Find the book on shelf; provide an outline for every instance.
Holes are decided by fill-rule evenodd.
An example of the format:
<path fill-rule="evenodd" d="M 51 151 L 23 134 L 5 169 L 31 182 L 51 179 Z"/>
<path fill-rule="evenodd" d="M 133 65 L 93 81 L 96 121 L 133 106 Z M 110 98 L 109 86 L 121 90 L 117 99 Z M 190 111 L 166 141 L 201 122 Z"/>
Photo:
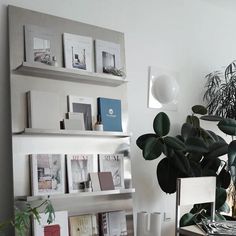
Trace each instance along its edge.
<path fill-rule="evenodd" d="M 69 193 L 80 192 L 84 191 L 84 188 L 83 183 L 88 181 L 90 180 L 89 175 L 90 172 L 97 172 L 98 168 L 97 161 L 97 156 L 92 154 L 68 154 L 67 156 L 66 154 L 67 164 L 67 173 L 68 181 Z"/>
<path fill-rule="evenodd" d="M 98 172 L 99 181 L 101 190 L 104 191 L 109 190 L 113 190 L 115 189 L 113 181 L 111 172 Z"/>
<path fill-rule="evenodd" d="M 27 99 L 28 121 L 28 128 L 47 129 L 60 129 L 60 115 L 59 96 L 58 94 L 49 92 L 32 90 L 28 92 L 27 93 Z"/>
<path fill-rule="evenodd" d="M 99 233 L 98 228 L 99 230 L 98 221 L 98 216 L 95 214 L 90 214 L 86 215 L 82 215 L 74 216 L 69 217 L 69 222 L 70 236 L 94 236 L 99 235 Z"/>
<path fill-rule="evenodd" d="M 101 191 L 100 183 L 99 181 L 98 172 L 90 172 L 90 178 L 92 185 L 92 191 L 94 192 Z"/>
<path fill-rule="evenodd" d="M 100 217 L 99 215 L 100 221 L 100 234 L 103 236 L 118 236 L 116 235 L 123 236 L 128 235 L 127 230 L 126 215 L 125 211 L 114 211 L 112 212 L 108 212 L 100 213 Z"/>
<path fill-rule="evenodd" d="M 64 155 L 58 154 L 32 154 L 34 155 L 30 155 L 31 169 L 32 196 L 33 195 L 43 195 L 60 194 L 64 194 L 65 192 L 65 168 Z"/>
<path fill-rule="evenodd" d="M 36 220 L 38 219 L 33 219 L 33 235 L 36 236 L 69 236 L 68 225 L 68 212 L 66 211 L 56 211 L 55 214 L 55 221 L 50 224 L 47 223 L 48 215 L 48 214 L 41 213 L 39 214 L 40 218 L 40 225 L 39 222 Z"/>
<path fill-rule="evenodd" d="M 101 118 L 101 121 L 103 125 L 103 130 L 106 131 L 115 131 L 122 132 L 122 126 L 121 107 L 121 100 L 117 99 L 113 99 L 109 98 L 98 97 L 97 100 L 98 112 L 98 116 L 102 117 Z"/>
<path fill-rule="evenodd" d="M 116 190 L 117 189 L 123 189 L 124 187 L 124 155 L 122 154 L 98 154 L 99 166 L 99 171 L 102 172 L 111 172 L 113 181 Z"/>

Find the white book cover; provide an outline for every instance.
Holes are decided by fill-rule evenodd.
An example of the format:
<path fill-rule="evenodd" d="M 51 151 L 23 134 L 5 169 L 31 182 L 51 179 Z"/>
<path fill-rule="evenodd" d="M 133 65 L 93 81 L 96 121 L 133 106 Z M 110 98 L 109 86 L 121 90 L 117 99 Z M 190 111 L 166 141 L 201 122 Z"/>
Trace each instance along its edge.
<path fill-rule="evenodd" d="M 73 216 L 69 217 L 70 232 L 70 236 L 93 236 L 98 235 L 98 228 L 97 217 L 95 214 L 91 214 L 89 215 L 85 215 Z"/>
<path fill-rule="evenodd" d="M 92 130 L 93 128 L 92 129 L 94 121 L 93 119 L 94 117 L 93 111 L 94 112 L 93 98 L 91 97 L 85 97 L 69 95 L 68 98 L 68 106 L 69 112 L 78 113 L 83 113 L 85 130 Z"/>
<path fill-rule="evenodd" d="M 109 222 L 109 236 L 123 236 L 127 235 L 127 231 L 126 216 L 125 211 L 116 211 L 114 212 L 109 212 L 109 218 L 108 216 Z"/>
<path fill-rule="evenodd" d="M 97 172 L 98 168 L 97 160 L 97 156 L 92 154 L 69 154 L 71 155 L 67 155 L 67 173 L 68 177 L 69 193 L 81 192 L 80 191 L 80 183 L 85 182 L 89 180 L 89 173 L 92 172 Z"/>
<path fill-rule="evenodd" d="M 30 156 L 31 164 L 32 195 L 36 196 L 39 195 L 65 194 L 65 168 L 64 155 L 58 154 L 35 154 Z"/>
<path fill-rule="evenodd" d="M 28 124 L 29 128 L 48 129 L 60 129 L 60 110 L 59 99 L 59 95 L 55 93 L 40 91 L 32 90 L 28 92 L 27 91 L 28 113 Z"/>
<path fill-rule="evenodd" d="M 123 189 L 124 187 L 124 155 L 122 154 L 99 154 L 99 171 L 102 172 L 111 172 L 115 189 Z"/>
<path fill-rule="evenodd" d="M 64 51 L 65 67 L 68 68 L 74 69 L 83 70 L 91 72 L 92 71 L 93 59 L 93 41 L 91 37 L 87 37 L 73 34 L 65 33 L 63 35 Z"/>
<path fill-rule="evenodd" d="M 53 223 L 49 224 L 47 223 L 48 215 L 49 214 L 40 213 L 40 225 L 36 219 L 33 220 L 33 230 L 34 236 L 43 236 L 54 235 L 65 236 L 69 236 L 68 225 L 68 212 L 66 211 L 56 211 L 55 214 L 55 219 Z"/>

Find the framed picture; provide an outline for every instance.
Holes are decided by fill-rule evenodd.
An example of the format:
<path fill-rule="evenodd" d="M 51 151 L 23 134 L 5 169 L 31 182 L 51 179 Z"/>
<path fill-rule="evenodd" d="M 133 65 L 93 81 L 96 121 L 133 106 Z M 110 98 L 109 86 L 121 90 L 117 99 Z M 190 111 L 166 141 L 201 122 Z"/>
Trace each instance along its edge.
<path fill-rule="evenodd" d="M 71 155 L 67 155 L 67 173 L 68 177 L 69 193 L 79 192 L 83 191 L 83 187 L 81 190 L 81 183 L 83 183 L 89 180 L 89 173 L 92 172 L 97 172 L 97 157 L 92 154 L 73 154 Z"/>
<path fill-rule="evenodd" d="M 63 35 L 64 51 L 65 67 L 68 68 L 78 69 L 87 71 L 91 72 L 92 70 L 93 56 L 92 52 L 93 42 L 92 38 L 73 34 L 65 33 Z"/>
<path fill-rule="evenodd" d="M 32 194 L 35 195 L 44 195 L 57 194 L 61 194 L 65 193 L 65 182 L 64 177 L 65 179 L 65 173 L 64 156 L 59 154 L 33 154 L 35 155 L 31 155 L 32 183 Z"/>
<path fill-rule="evenodd" d="M 98 216 L 94 214 L 91 214 L 87 215 L 83 215 L 73 216 L 69 217 L 69 221 L 70 233 L 71 236 L 86 236 L 99 235 L 98 224 Z"/>
<path fill-rule="evenodd" d="M 69 95 L 68 98 L 68 102 L 69 112 L 79 113 L 83 113 L 85 130 L 92 130 L 92 126 L 93 120 L 92 121 L 93 113 L 93 99 L 90 97 L 85 97 L 73 96 Z"/>
<path fill-rule="evenodd" d="M 33 228 L 34 236 L 69 236 L 68 229 L 68 212 L 66 211 L 56 211 L 55 214 L 55 219 L 53 223 L 49 224 L 47 223 L 48 215 L 48 214 L 41 213 L 39 214 L 41 223 L 39 224 L 37 220 L 35 218 L 33 221 Z"/>
<path fill-rule="evenodd" d="M 56 41 L 55 36 L 51 30 L 33 25 L 26 25 L 24 26 L 25 38 L 25 53 L 26 53 L 25 57 L 27 62 L 37 62 L 50 65 L 53 57 L 57 58 L 57 54 L 55 44 Z"/>
<path fill-rule="evenodd" d="M 124 188 L 124 155 L 122 154 L 100 154 L 98 155 L 99 159 L 99 171 L 102 172 L 111 172 L 115 189 L 120 189 Z"/>
<path fill-rule="evenodd" d="M 105 41 L 101 40 L 95 40 L 95 44 L 96 64 L 96 72 L 101 73 L 109 73 L 109 70 L 112 69 L 121 69 L 120 54 L 120 45 L 115 43 Z"/>

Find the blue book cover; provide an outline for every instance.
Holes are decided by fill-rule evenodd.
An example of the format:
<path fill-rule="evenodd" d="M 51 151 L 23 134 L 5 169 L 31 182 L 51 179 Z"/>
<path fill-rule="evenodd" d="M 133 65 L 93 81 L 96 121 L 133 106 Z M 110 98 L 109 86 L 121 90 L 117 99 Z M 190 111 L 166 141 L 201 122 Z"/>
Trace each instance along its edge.
<path fill-rule="evenodd" d="M 116 99 L 104 98 L 100 97 L 97 99 L 98 105 L 98 115 L 100 115 L 101 121 L 103 125 L 103 130 L 106 131 L 118 131 L 122 132 L 121 107 L 121 100 Z"/>

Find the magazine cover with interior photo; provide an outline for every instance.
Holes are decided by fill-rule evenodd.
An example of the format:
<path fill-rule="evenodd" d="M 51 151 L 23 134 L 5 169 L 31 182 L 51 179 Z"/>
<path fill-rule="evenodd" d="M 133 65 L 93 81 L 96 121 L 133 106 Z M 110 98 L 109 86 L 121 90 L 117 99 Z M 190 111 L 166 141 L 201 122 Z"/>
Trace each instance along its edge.
<path fill-rule="evenodd" d="M 70 236 L 97 236 L 99 235 L 98 224 L 98 216 L 95 214 L 89 214 L 87 215 L 83 215 L 73 216 L 69 217 L 69 222 Z"/>
<path fill-rule="evenodd" d="M 30 155 L 31 165 L 32 195 L 43 195 L 60 194 L 64 194 L 65 192 L 65 168 L 64 155 L 58 154 L 32 154 L 34 155 Z"/>
<path fill-rule="evenodd" d="M 68 212 L 66 211 L 56 211 L 55 214 L 55 219 L 53 223 L 49 224 L 47 223 L 48 215 L 48 214 L 41 213 L 39 214 L 40 218 L 40 225 L 39 223 L 35 218 L 33 221 L 33 235 L 36 236 L 69 236 L 68 225 Z"/>
<path fill-rule="evenodd" d="M 97 172 L 98 168 L 97 161 L 97 156 L 92 154 L 69 154 L 71 155 L 66 155 L 67 163 L 67 173 L 68 181 L 69 193 L 81 192 L 85 190 L 81 186 L 81 184 L 87 181 L 89 181 L 89 173 L 92 172 Z"/>
<path fill-rule="evenodd" d="M 99 162 L 99 171 L 102 172 L 111 172 L 114 185 L 115 189 L 123 189 L 124 187 L 124 155 L 122 154 L 98 154 Z"/>

